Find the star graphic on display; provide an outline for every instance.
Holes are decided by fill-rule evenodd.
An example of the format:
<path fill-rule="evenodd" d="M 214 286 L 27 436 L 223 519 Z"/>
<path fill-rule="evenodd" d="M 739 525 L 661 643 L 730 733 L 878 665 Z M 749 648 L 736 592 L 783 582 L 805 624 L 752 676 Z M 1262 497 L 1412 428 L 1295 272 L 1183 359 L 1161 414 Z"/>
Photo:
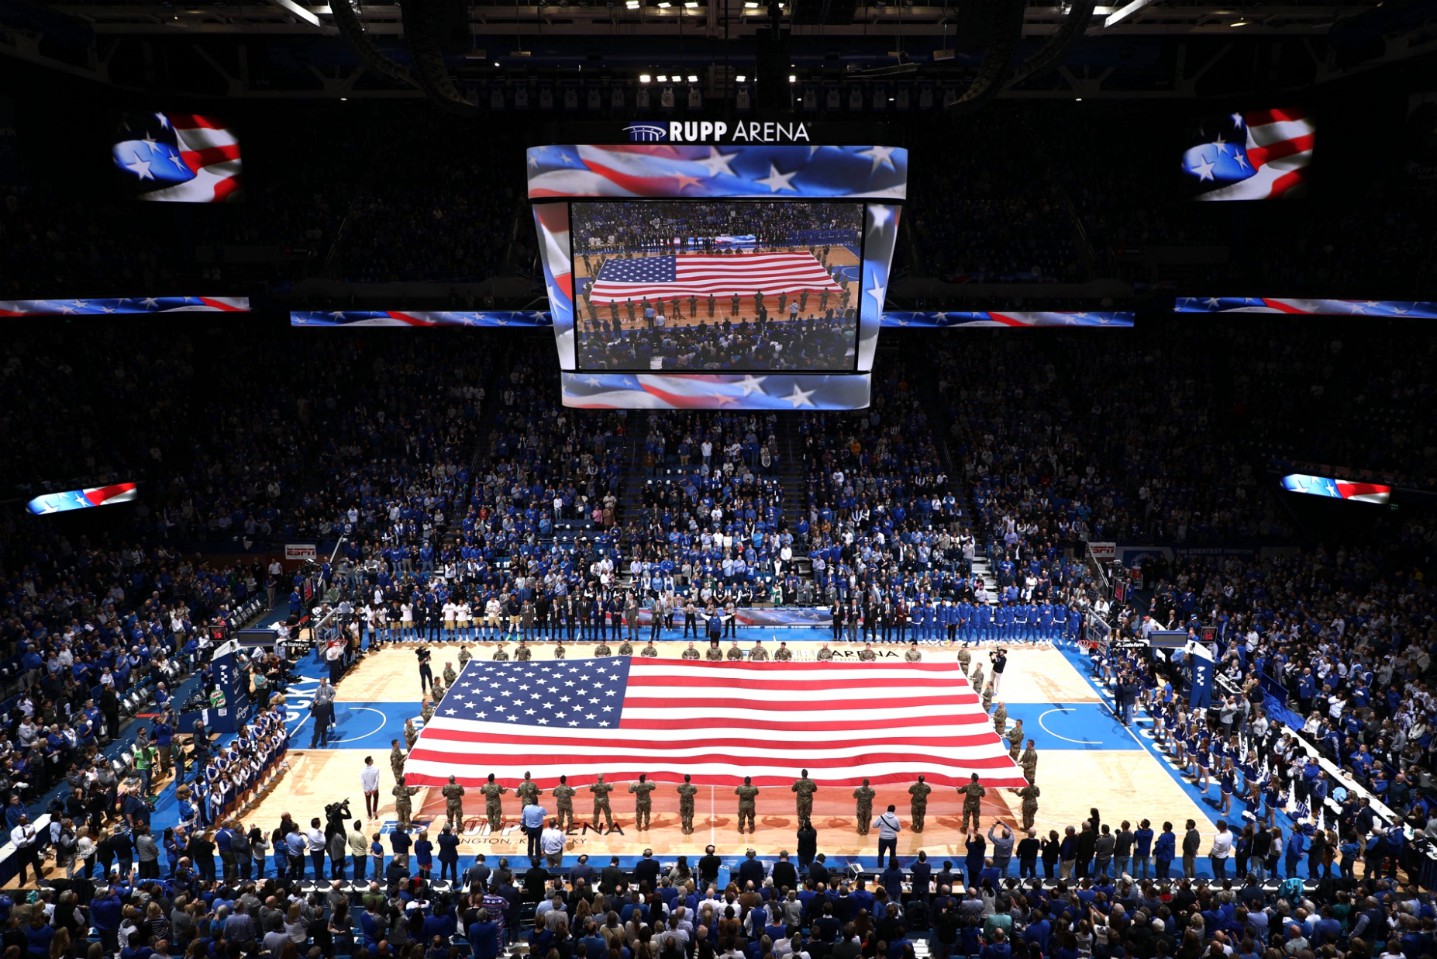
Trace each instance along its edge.
<path fill-rule="evenodd" d="M 893 216 L 893 211 L 891 207 L 880 205 L 869 206 L 869 210 L 873 220 L 872 229 L 875 231 L 880 231 L 887 226 Z"/>
<path fill-rule="evenodd" d="M 796 409 L 801 407 L 806 407 L 813 408 L 814 405 L 810 398 L 816 390 L 804 391 L 795 382 L 792 395 L 784 398 Z"/>
<path fill-rule="evenodd" d="M 591 375 L 584 380 L 584 383 L 588 386 L 596 388 L 601 385 L 601 380 L 597 377 Z"/>
<path fill-rule="evenodd" d="M 751 375 L 745 375 L 744 379 L 737 384 L 743 391 L 743 396 L 746 397 L 756 392 L 762 392 L 762 384 L 768 377 L 755 377 Z"/>
<path fill-rule="evenodd" d="M 1237 152 L 1234 156 L 1234 159 L 1241 169 L 1245 170 L 1248 169 L 1248 160 L 1245 154 L 1241 152 Z"/>
<path fill-rule="evenodd" d="M 1194 171 L 1198 174 L 1200 182 L 1208 180 L 1214 180 L 1213 171 L 1215 165 L 1204 156 L 1201 161 L 1194 165 Z"/>
<path fill-rule="evenodd" d="M 772 194 L 786 190 L 797 193 L 797 188 L 791 185 L 791 181 L 798 171 L 785 174 L 780 174 L 775 165 L 770 162 L 770 173 L 768 177 L 758 179 L 754 182 L 767 186 Z"/>
<path fill-rule="evenodd" d="M 706 169 L 710 178 L 721 174 L 731 176 L 736 175 L 729 164 L 740 155 L 736 152 L 731 154 L 724 154 L 716 148 L 711 146 L 709 157 L 697 162 Z"/>
<path fill-rule="evenodd" d="M 539 166 L 539 161 L 537 155 L 531 151 L 528 156 L 527 159 L 528 166 L 536 168 Z"/>
<path fill-rule="evenodd" d="M 77 299 L 72 302 L 76 308 L 85 308 L 87 305 L 87 301 Z"/>
<path fill-rule="evenodd" d="M 155 309 L 158 307 L 158 302 L 156 298 L 152 297 L 145 297 L 140 301 L 146 308 Z"/>
<path fill-rule="evenodd" d="M 901 327 L 906 327 L 910 325 L 909 317 L 905 316 L 901 316 L 898 321 L 898 325 Z"/>
<path fill-rule="evenodd" d="M 76 313 L 76 311 L 74 307 L 67 305 L 61 307 L 60 312 L 63 315 L 72 315 Z"/>
<path fill-rule="evenodd" d="M 108 314 L 112 314 L 116 313 L 116 307 L 107 306 L 102 307 L 102 312 Z"/>
<path fill-rule="evenodd" d="M 1219 298 L 1214 297 L 1210 297 L 1206 300 L 1206 304 L 1209 309 L 1218 309 L 1221 304 Z"/>
<path fill-rule="evenodd" d="M 874 146 L 866 151 L 859 151 L 857 155 L 872 160 L 872 165 L 870 171 L 870 176 L 877 172 L 881 165 L 891 170 L 896 170 L 892 157 L 895 148 L 883 146 Z"/>
<path fill-rule="evenodd" d="M 1399 306 L 1393 306 L 1393 312 L 1399 315 L 1404 315 L 1410 312 L 1410 308 L 1403 308 Z M 1415 308 L 1415 301 L 1414 306 Z"/>
<path fill-rule="evenodd" d="M 170 129 L 170 123 L 168 118 L 165 114 L 156 112 L 154 115 L 160 125 L 164 129 Z"/>
<path fill-rule="evenodd" d="M 1230 117 L 1235 128 L 1241 129 L 1245 125 L 1243 115 L 1235 112 Z"/>
<path fill-rule="evenodd" d="M 1353 313 L 1358 313 L 1365 314 L 1367 309 L 1366 304 L 1353 302 L 1355 303 L 1350 304 L 1350 308 Z"/>
<path fill-rule="evenodd" d="M 1219 132 L 1213 144 L 1221 155 L 1229 155 L 1228 145 L 1220 133 Z"/>
<path fill-rule="evenodd" d="M 677 191 L 681 191 L 687 186 L 699 186 L 700 182 L 700 178 L 681 174 L 674 176 L 678 184 Z"/>
<path fill-rule="evenodd" d="M 155 179 L 154 175 L 151 171 L 151 161 L 144 160 L 140 160 L 137 154 L 132 154 L 132 160 L 124 165 L 134 172 L 141 179 Z"/>
<path fill-rule="evenodd" d="M 724 406 L 736 404 L 739 401 L 734 397 L 724 394 L 718 394 L 714 396 L 715 403 L 719 406 Z"/>
<path fill-rule="evenodd" d="M 877 306 L 881 309 L 883 305 L 886 289 L 879 281 L 875 271 L 871 275 L 873 286 L 866 292 L 875 299 Z"/>

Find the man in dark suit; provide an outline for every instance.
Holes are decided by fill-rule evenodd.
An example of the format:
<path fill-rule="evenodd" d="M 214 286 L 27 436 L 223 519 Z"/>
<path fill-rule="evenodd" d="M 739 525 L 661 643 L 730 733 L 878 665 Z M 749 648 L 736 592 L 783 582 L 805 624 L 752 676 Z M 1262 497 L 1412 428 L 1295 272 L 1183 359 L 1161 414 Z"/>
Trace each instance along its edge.
<path fill-rule="evenodd" d="M 932 867 L 927 858 L 926 851 L 919 851 L 917 861 L 913 863 L 910 870 L 911 874 L 912 894 L 913 898 L 922 900 L 926 902 L 930 893 Z"/>
<path fill-rule="evenodd" d="M 808 871 L 808 878 L 809 882 L 815 885 L 822 882 L 826 886 L 830 881 L 830 873 L 826 865 L 826 856 L 820 853 L 810 865 Z"/>
<path fill-rule="evenodd" d="M 763 863 L 756 859 L 756 851 L 748 848 L 744 862 L 740 866 L 738 872 L 738 882 L 740 889 L 747 889 L 752 882 L 752 888 L 756 890 L 762 887 L 765 874 Z"/>
<path fill-rule="evenodd" d="M 634 882 L 648 891 L 653 891 L 657 889 L 660 869 L 659 862 L 654 858 L 652 849 L 645 848 L 642 859 L 636 863 L 634 870 Z"/>
<path fill-rule="evenodd" d="M 779 860 L 773 864 L 771 875 L 774 889 L 780 891 L 786 888 L 790 890 L 797 890 L 798 886 L 797 870 L 789 860 L 788 850 L 780 851 Z"/>
<path fill-rule="evenodd" d="M 581 854 L 570 872 L 571 880 L 575 883 L 582 881 L 591 886 L 594 878 L 594 868 L 589 862 L 588 854 Z"/>
<path fill-rule="evenodd" d="M 609 865 L 605 866 L 601 872 L 599 884 L 600 891 L 607 895 L 613 895 L 625 879 L 625 875 L 619 864 L 618 856 L 612 856 Z"/>
<path fill-rule="evenodd" d="M 722 864 L 721 860 L 715 853 L 715 848 L 712 844 L 706 847 L 706 854 L 696 863 L 701 883 L 699 891 L 702 892 L 706 890 L 707 886 L 717 881 L 719 870 Z"/>

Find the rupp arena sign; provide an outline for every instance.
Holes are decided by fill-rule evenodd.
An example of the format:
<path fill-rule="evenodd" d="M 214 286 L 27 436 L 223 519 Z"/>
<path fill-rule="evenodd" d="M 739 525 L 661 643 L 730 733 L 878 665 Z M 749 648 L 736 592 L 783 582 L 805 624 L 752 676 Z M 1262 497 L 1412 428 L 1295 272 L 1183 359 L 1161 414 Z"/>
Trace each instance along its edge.
<path fill-rule="evenodd" d="M 632 142 L 688 144 L 719 143 L 784 144 L 810 143 L 812 139 L 806 124 L 775 121 L 741 121 L 732 125 L 723 121 L 651 121 L 633 123 L 623 128 Z"/>

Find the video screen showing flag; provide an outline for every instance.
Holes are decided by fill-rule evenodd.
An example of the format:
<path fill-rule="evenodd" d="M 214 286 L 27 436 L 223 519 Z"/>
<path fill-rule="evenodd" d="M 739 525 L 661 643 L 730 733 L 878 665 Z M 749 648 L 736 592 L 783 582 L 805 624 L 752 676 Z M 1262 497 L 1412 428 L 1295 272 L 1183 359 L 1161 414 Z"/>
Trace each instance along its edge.
<path fill-rule="evenodd" d="M 748 775 L 756 785 L 786 788 L 801 767 L 818 783 L 852 787 L 867 779 L 875 784 L 908 782 L 921 773 L 935 786 L 959 787 L 975 772 L 988 787 L 1019 787 L 1026 782 L 957 663 L 735 662 L 711 663 L 622 657 L 467 664 L 427 722 L 404 765 L 408 785 L 443 786 L 452 775 L 467 788 L 483 784 L 491 772 L 504 785 L 528 778 L 550 790 L 563 774 L 573 786 L 587 785 L 600 775 L 616 783 L 645 775 L 654 782 L 677 783 L 687 774 L 698 785 L 737 785 Z"/>
<path fill-rule="evenodd" d="M 1391 487 L 1387 485 L 1306 474 L 1288 474 L 1281 479 L 1283 490 L 1321 497 L 1376 504 L 1387 504 L 1391 496 Z"/>
<path fill-rule="evenodd" d="M 27 508 L 32 515 L 44 515 L 132 502 L 137 498 L 137 485 L 131 481 L 106 486 L 43 494 L 28 501 Z"/>
<path fill-rule="evenodd" d="M 584 371 L 757 371 L 852 372 L 856 369 L 864 204 L 850 201 L 650 201 L 572 203 L 570 216 L 577 329 L 577 369 Z"/>
<path fill-rule="evenodd" d="M 194 203 L 227 203 L 242 199 L 240 139 L 224 121 L 208 116 L 175 112 L 128 113 L 121 118 L 112 140 L 111 153 L 115 174 L 123 190 L 142 201 Z"/>
<path fill-rule="evenodd" d="M 1194 126 L 1181 161 L 1181 172 L 1193 199 L 1201 201 L 1230 201 L 1288 199 L 1304 196 L 1309 185 L 1317 126 L 1306 111 L 1295 107 L 1231 112 L 1207 117 Z"/>

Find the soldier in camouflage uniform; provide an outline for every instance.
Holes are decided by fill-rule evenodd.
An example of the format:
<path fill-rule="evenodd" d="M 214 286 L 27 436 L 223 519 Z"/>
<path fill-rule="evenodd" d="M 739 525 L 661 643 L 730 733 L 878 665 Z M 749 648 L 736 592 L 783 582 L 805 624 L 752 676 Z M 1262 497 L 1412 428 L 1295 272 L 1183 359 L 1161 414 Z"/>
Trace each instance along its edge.
<path fill-rule="evenodd" d="M 457 679 L 457 673 L 451 660 L 446 662 L 442 673 L 445 687 L 451 687 Z"/>
<path fill-rule="evenodd" d="M 520 639 L 514 655 L 514 661 L 532 661 L 532 651 L 527 645 L 526 640 Z"/>
<path fill-rule="evenodd" d="M 683 834 L 690 835 L 695 831 L 693 823 L 694 815 L 695 795 L 698 788 L 690 783 L 690 777 L 687 773 L 684 777 L 684 782 L 677 787 L 680 799 L 680 808 L 681 826 Z"/>
<path fill-rule="evenodd" d="M 1027 829 L 1033 828 L 1038 807 L 1038 800 L 1040 793 L 1039 787 L 1031 782 L 1020 790 L 1021 801 L 1021 807 L 1023 827 Z"/>
<path fill-rule="evenodd" d="M 959 650 L 957 657 L 957 661 L 965 676 L 967 675 L 971 666 L 971 655 L 966 646 Z"/>
<path fill-rule="evenodd" d="M 976 664 L 970 679 L 970 683 L 973 689 L 981 694 L 984 689 L 984 669 L 981 661 Z"/>
<path fill-rule="evenodd" d="M 992 709 L 995 692 L 992 682 L 988 682 L 983 689 L 982 704 L 984 711 L 987 712 Z"/>
<path fill-rule="evenodd" d="M 651 658 L 656 658 L 658 655 L 658 651 L 652 640 L 640 650 L 640 657 Z"/>
<path fill-rule="evenodd" d="M 474 658 L 467 644 L 462 644 L 458 653 L 458 660 L 460 671 Z"/>
<path fill-rule="evenodd" d="M 995 732 L 1001 737 L 1005 735 L 1007 727 L 1008 713 L 1005 702 L 999 701 L 996 706 L 992 714 L 992 718 Z"/>
<path fill-rule="evenodd" d="M 787 646 L 786 642 L 780 642 L 779 648 L 774 653 L 773 657 L 775 661 L 780 662 L 792 661 L 793 657 L 793 653 Z"/>
<path fill-rule="evenodd" d="M 1019 758 L 1025 736 L 1022 719 L 1018 717 L 1007 733 L 1007 737 L 1010 748 L 1010 758 L 1016 762 Z"/>
<path fill-rule="evenodd" d="M 421 720 L 427 724 L 431 720 L 435 710 L 435 703 L 426 699 L 421 705 Z"/>
<path fill-rule="evenodd" d="M 723 661 L 724 657 L 723 651 L 719 647 L 715 641 L 709 647 L 705 654 L 706 661 L 715 662 Z"/>
<path fill-rule="evenodd" d="M 450 775 L 447 783 L 441 790 L 446 806 L 446 820 L 451 829 L 457 832 L 461 828 L 463 816 L 462 799 L 465 793 L 465 788 L 457 783 L 455 775 Z"/>
<path fill-rule="evenodd" d="M 412 802 L 411 797 L 419 792 L 420 787 L 409 787 L 405 785 L 405 779 L 402 773 L 396 777 L 396 785 L 392 791 L 396 801 L 396 811 L 397 827 L 401 830 L 406 830 L 410 827 L 412 814 Z"/>
<path fill-rule="evenodd" d="M 769 661 L 769 654 L 766 648 L 762 644 L 761 639 L 756 641 L 754 646 L 750 652 L 749 657 L 750 661 L 764 662 Z"/>
<path fill-rule="evenodd" d="M 872 806 L 875 793 L 869 784 L 869 780 L 865 778 L 859 788 L 852 793 L 856 801 L 856 811 L 857 831 L 858 835 L 868 835 L 873 818 Z"/>
<path fill-rule="evenodd" d="M 925 783 L 924 776 L 920 775 L 916 783 L 909 787 L 909 791 L 911 798 L 911 809 L 912 831 L 916 833 L 922 833 L 924 829 L 928 797 L 933 788 Z"/>
<path fill-rule="evenodd" d="M 593 827 L 598 830 L 601 813 L 605 819 L 608 828 L 612 830 L 614 822 L 610 805 L 609 794 L 615 788 L 610 784 L 604 782 L 602 774 L 600 774 L 596 782 L 588 788 L 594 795 Z"/>
<path fill-rule="evenodd" d="M 557 660 L 561 660 L 565 659 L 567 654 L 566 649 L 561 639 L 556 639 L 555 645 L 553 651 L 553 658 Z"/>
<path fill-rule="evenodd" d="M 607 657 L 612 656 L 612 649 L 606 642 L 601 639 L 599 643 L 595 646 L 593 654 L 596 657 Z"/>
<path fill-rule="evenodd" d="M 686 661 L 696 661 L 701 659 L 701 655 L 695 646 L 691 641 L 681 655 L 681 658 Z"/>
<path fill-rule="evenodd" d="M 525 771 L 523 781 L 515 788 L 516 796 L 521 800 L 521 806 L 537 804 L 542 791 L 530 778 L 530 771 Z"/>
<path fill-rule="evenodd" d="M 736 788 L 735 793 L 739 798 L 738 807 L 738 830 L 741 834 L 747 821 L 749 833 L 756 833 L 756 799 L 759 793 L 758 787 L 752 785 L 751 777 L 745 776 L 743 785 Z"/>
<path fill-rule="evenodd" d="M 564 830 L 573 825 L 573 798 L 575 794 L 575 789 L 567 784 L 567 775 L 561 775 L 559 784 L 552 791 L 556 806 L 556 812 L 559 829 Z"/>
<path fill-rule="evenodd" d="M 906 652 L 904 658 L 906 662 L 915 663 L 922 661 L 922 655 L 916 642 L 911 643 L 909 648 Z"/>
<path fill-rule="evenodd" d="M 791 789 L 796 795 L 796 810 L 797 816 L 800 821 L 811 817 L 813 801 L 813 796 L 818 787 L 813 781 L 808 778 L 808 770 L 804 768 L 801 772 L 801 777 L 792 784 Z"/>
<path fill-rule="evenodd" d="M 625 639 L 621 644 L 618 651 L 619 655 L 632 657 L 634 650 L 632 643 L 629 640 Z"/>
<path fill-rule="evenodd" d="M 502 809 L 501 796 L 509 790 L 496 782 L 494 774 L 490 773 L 486 784 L 479 789 L 486 801 L 486 815 L 490 829 L 495 832 L 501 828 L 502 818 Z"/>
<path fill-rule="evenodd" d="M 396 779 L 400 778 L 403 774 L 406 755 L 404 751 L 400 747 L 398 739 L 391 739 L 392 748 L 390 755 L 390 760 L 392 772 Z"/>
<path fill-rule="evenodd" d="M 957 788 L 958 793 L 963 796 L 963 831 L 970 832 L 968 824 L 971 817 L 973 823 L 972 831 L 978 831 L 981 820 L 981 800 L 986 794 L 986 789 L 980 784 L 978 775 L 974 772 L 971 776 L 969 785 Z"/>
<path fill-rule="evenodd" d="M 493 656 L 494 661 L 506 662 L 511 660 L 511 656 L 506 647 L 504 641 L 501 639 L 496 642 L 496 647 Z"/>
<path fill-rule="evenodd" d="M 1034 783 L 1036 779 L 1036 769 L 1038 761 L 1038 754 L 1036 753 L 1034 740 L 1029 739 L 1024 750 L 1019 759 L 1020 764 L 1029 783 Z"/>
<path fill-rule="evenodd" d="M 834 658 L 834 652 L 825 641 L 818 652 L 816 657 L 817 661 L 832 661 Z"/>
<path fill-rule="evenodd" d="M 636 810 L 636 830 L 648 830 L 652 809 L 652 793 L 656 787 L 653 783 L 648 782 L 645 774 L 640 774 L 638 782 L 629 784 L 628 793 L 635 794 Z"/>
<path fill-rule="evenodd" d="M 403 733 L 407 749 L 411 751 L 417 741 L 419 734 L 418 728 L 414 726 L 414 719 L 406 719 Z"/>

